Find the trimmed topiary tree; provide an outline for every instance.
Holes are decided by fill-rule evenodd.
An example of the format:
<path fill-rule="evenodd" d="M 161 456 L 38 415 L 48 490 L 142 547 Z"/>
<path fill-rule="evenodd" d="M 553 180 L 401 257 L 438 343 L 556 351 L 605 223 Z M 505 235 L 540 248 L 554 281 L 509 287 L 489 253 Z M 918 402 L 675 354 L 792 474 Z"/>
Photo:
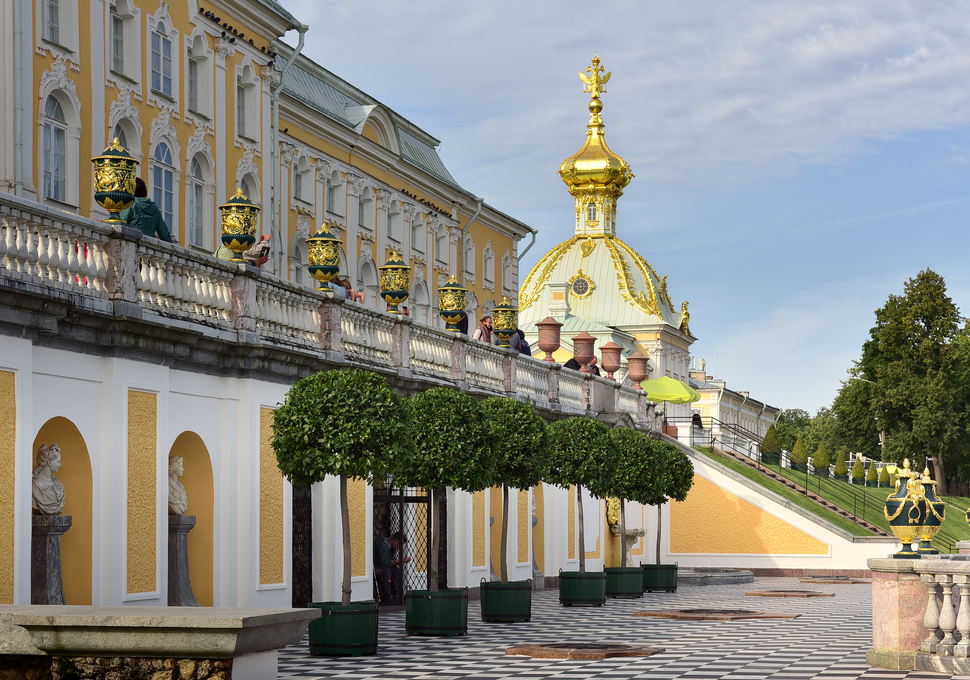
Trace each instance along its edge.
<path fill-rule="evenodd" d="M 546 469 L 549 439 L 545 422 L 531 405 L 508 397 L 488 397 L 481 404 L 482 417 L 491 430 L 491 438 L 497 445 L 494 452 L 493 477 L 489 482 L 490 486 L 502 485 L 503 505 L 501 549 L 501 582 L 508 583 L 508 557 L 507 552 L 509 501 L 509 487 L 526 491 L 540 484 Z"/>
<path fill-rule="evenodd" d="M 878 477 L 878 483 L 880 487 L 888 487 L 890 484 L 890 477 L 886 466 L 884 465 L 879 472 Z"/>
<path fill-rule="evenodd" d="M 851 473 L 852 481 L 855 484 L 864 483 L 866 472 L 861 455 L 857 454 Z"/>
<path fill-rule="evenodd" d="M 765 464 L 779 464 L 782 447 L 773 423 L 768 429 L 760 446 L 761 462 Z"/>
<path fill-rule="evenodd" d="M 873 460 L 871 460 L 867 471 L 866 478 L 866 483 L 865 483 L 867 487 L 874 487 L 878 485 L 878 479 L 876 462 Z"/>
<path fill-rule="evenodd" d="M 799 434 L 795 444 L 790 455 L 790 465 L 792 470 L 802 472 L 807 471 L 808 455 L 805 445 L 803 434 Z"/>
<path fill-rule="evenodd" d="M 609 495 L 612 481 L 615 452 L 608 429 L 603 423 L 584 417 L 573 417 L 556 422 L 549 427 L 549 450 L 548 467 L 543 480 L 564 488 L 575 485 L 576 501 L 578 510 L 579 568 L 580 573 L 586 573 L 582 488 L 586 487 L 593 497 L 601 499 Z"/>
<path fill-rule="evenodd" d="M 629 500 L 645 505 L 658 505 L 666 500 L 663 494 L 667 479 L 666 459 L 654 446 L 653 441 L 646 433 L 624 428 L 617 428 L 610 431 L 610 437 L 616 451 L 617 459 L 614 469 L 611 496 L 620 499 L 621 552 L 621 567 L 627 567 L 625 502 Z"/>
<path fill-rule="evenodd" d="M 825 477 L 829 477 L 829 467 L 831 463 L 824 440 L 819 445 L 813 457 L 814 474 L 818 476 Z"/>
<path fill-rule="evenodd" d="M 834 474 L 836 478 L 842 481 L 847 481 L 848 479 L 849 471 L 846 462 L 846 447 L 839 448 L 834 470 Z"/>
<path fill-rule="evenodd" d="M 428 490 L 431 500 L 432 533 L 430 563 L 428 567 L 429 591 L 438 592 L 438 564 L 440 529 L 440 497 L 447 487 L 468 492 L 475 492 L 487 488 L 494 477 L 493 443 L 500 444 L 492 436 L 483 418 L 479 404 L 467 394 L 441 386 L 408 398 L 405 409 L 413 451 L 406 464 L 399 469 L 396 478 L 397 483 L 403 486 L 419 487 Z"/>
<path fill-rule="evenodd" d="M 281 474 L 294 485 L 307 485 L 323 481 L 327 475 L 339 475 L 343 564 L 341 605 L 349 605 L 351 593 L 351 555 L 347 479 L 360 478 L 369 482 L 393 472 L 409 458 L 409 444 L 405 425 L 403 401 L 381 375 L 360 369 L 341 369 L 318 373 L 300 380 L 291 387 L 283 404 L 274 411 L 272 442 Z"/>

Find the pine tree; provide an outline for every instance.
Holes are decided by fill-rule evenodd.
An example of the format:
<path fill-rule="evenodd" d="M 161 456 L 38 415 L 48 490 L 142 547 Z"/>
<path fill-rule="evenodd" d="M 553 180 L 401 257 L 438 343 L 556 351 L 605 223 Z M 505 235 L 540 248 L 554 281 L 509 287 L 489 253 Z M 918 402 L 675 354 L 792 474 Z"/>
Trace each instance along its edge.
<path fill-rule="evenodd" d="M 777 464 L 782 449 L 774 423 L 768 429 L 761 444 L 760 450 L 763 462 Z"/>
<path fill-rule="evenodd" d="M 886 466 L 883 466 L 879 473 L 878 477 L 878 481 L 880 485 L 888 486 L 890 481 L 890 477 Z"/>
<path fill-rule="evenodd" d="M 860 483 L 866 478 L 866 472 L 863 464 L 861 455 L 857 455 L 853 466 L 851 475 L 854 483 Z"/>
<path fill-rule="evenodd" d="M 830 464 L 830 460 L 824 440 L 819 445 L 813 457 L 813 467 L 815 468 L 816 474 L 825 473 L 821 476 L 827 476 Z"/>
<path fill-rule="evenodd" d="M 804 465 L 808 463 L 808 454 L 804 442 L 804 438 L 802 434 L 799 434 L 790 455 L 790 458 L 792 463 Z"/>
<path fill-rule="evenodd" d="M 866 475 L 866 480 L 868 486 L 870 482 L 877 482 L 878 479 L 876 461 L 871 461 Z"/>
<path fill-rule="evenodd" d="M 848 475 L 848 470 L 846 462 L 846 448 L 843 447 L 839 449 L 835 466 L 834 473 L 837 477 L 843 477 Z"/>

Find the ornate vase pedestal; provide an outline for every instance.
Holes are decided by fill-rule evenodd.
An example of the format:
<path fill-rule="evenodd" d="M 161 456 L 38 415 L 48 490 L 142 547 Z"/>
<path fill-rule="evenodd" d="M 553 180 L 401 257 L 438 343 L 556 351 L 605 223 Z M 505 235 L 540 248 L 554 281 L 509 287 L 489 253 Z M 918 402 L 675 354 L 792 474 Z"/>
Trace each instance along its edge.
<path fill-rule="evenodd" d="M 71 526 L 73 517 L 61 515 L 33 515 L 32 521 L 31 566 L 31 605 L 65 605 L 64 601 L 60 551 L 60 538 Z"/>
<path fill-rule="evenodd" d="M 168 570 L 168 606 L 201 606 L 195 598 L 190 581 L 187 551 L 187 534 L 196 525 L 196 516 L 174 515 L 169 514 Z"/>

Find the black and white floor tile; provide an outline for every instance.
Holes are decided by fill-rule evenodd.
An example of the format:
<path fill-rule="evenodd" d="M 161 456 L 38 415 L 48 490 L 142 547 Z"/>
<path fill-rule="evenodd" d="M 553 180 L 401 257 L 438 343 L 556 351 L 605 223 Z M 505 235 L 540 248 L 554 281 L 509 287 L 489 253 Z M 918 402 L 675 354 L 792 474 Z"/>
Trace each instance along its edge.
<path fill-rule="evenodd" d="M 820 585 L 807 587 L 836 594 L 831 598 L 784 599 L 744 597 L 755 583 L 723 586 L 681 587 L 676 594 L 645 594 L 642 599 L 610 600 L 601 608 L 562 608 L 556 590 L 534 592 L 532 622 L 512 624 L 482 623 L 477 602 L 469 602 L 469 634 L 456 638 L 409 637 L 404 634 L 404 612 L 381 616 L 378 654 L 354 658 L 312 657 L 305 641 L 279 652 L 279 679 L 366 678 L 419 680 L 476 679 L 500 680 L 504 678 L 577 680 L 589 678 L 599 680 L 816 680 L 943 680 L 951 676 L 917 671 L 896 671 L 867 667 L 864 656 L 871 645 L 871 588 L 867 585 Z M 504 649 L 512 644 L 561 642 L 565 641 L 622 643 L 663 647 L 667 651 L 648 657 L 595 660 L 555 660 L 505 656 Z M 637 609 L 680 609 L 713 607 L 799 613 L 799 618 L 728 621 L 684 621 L 632 616 Z M 807 589 L 795 579 L 758 578 L 756 589 Z"/>

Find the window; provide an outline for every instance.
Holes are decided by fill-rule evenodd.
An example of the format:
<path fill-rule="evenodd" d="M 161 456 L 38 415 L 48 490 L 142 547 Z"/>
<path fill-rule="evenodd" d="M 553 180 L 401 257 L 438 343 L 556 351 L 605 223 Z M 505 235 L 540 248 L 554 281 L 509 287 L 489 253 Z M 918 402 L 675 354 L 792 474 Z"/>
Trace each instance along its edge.
<path fill-rule="evenodd" d="M 342 189 L 339 172 L 335 170 L 327 182 L 325 207 L 326 211 L 336 216 L 343 217 L 345 213 L 345 195 Z"/>
<path fill-rule="evenodd" d="M 164 21 L 158 23 L 151 36 L 151 89 L 170 97 L 172 96 L 172 42 L 166 33 L 166 25 Z"/>
<path fill-rule="evenodd" d="M 51 43 L 60 44 L 60 4 L 59 0 L 41 0 L 42 5 L 43 38 Z"/>
<path fill-rule="evenodd" d="M 127 140 L 127 136 L 120 123 L 115 128 L 112 139 L 117 139 L 120 146 L 127 150 L 129 149 Z"/>
<path fill-rule="evenodd" d="M 446 228 L 442 226 L 438 228 L 435 237 L 435 259 L 441 263 L 447 263 L 449 254 L 448 233 Z"/>
<path fill-rule="evenodd" d="M 298 171 L 294 173 L 294 197 L 301 200 L 303 199 L 303 173 Z"/>
<path fill-rule="evenodd" d="M 111 26 L 111 70 L 120 74 L 124 74 L 124 20 L 112 11 L 110 18 Z"/>
<path fill-rule="evenodd" d="M 412 220 L 411 231 L 411 248 L 418 252 L 424 253 L 425 249 L 425 226 L 423 216 L 416 214 Z"/>
<path fill-rule="evenodd" d="M 238 72 L 236 83 L 236 136 L 258 141 L 259 130 L 258 107 L 257 95 L 259 82 L 254 75 L 254 67 L 250 64 L 246 64 Z"/>
<path fill-rule="evenodd" d="M 241 181 L 240 185 L 243 195 L 251 201 L 254 203 L 258 202 L 254 199 L 252 186 L 248 179 L 244 177 Z"/>
<path fill-rule="evenodd" d="M 190 111 L 199 111 L 199 63 L 190 50 L 187 62 L 187 69 L 188 73 L 187 84 L 187 106 Z"/>
<path fill-rule="evenodd" d="M 466 234 L 464 246 L 463 268 L 466 276 L 474 278 L 475 274 L 475 246 L 470 234 Z"/>
<path fill-rule="evenodd" d="M 66 202 L 66 173 L 67 169 L 66 148 L 66 120 L 62 107 L 55 97 L 49 96 L 45 105 L 45 119 L 43 123 L 43 191 L 45 197 L 58 201 Z"/>
<path fill-rule="evenodd" d="M 387 235 L 390 240 L 396 243 L 400 243 L 402 239 L 402 229 L 403 217 L 400 208 L 399 203 L 396 201 L 391 203 L 388 213 L 387 220 Z"/>
<path fill-rule="evenodd" d="M 174 190 L 174 171 L 172 154 L 166 142 L 160 142 L 156 147 L 153 157 L 155 161 L 152 171 L 152 179 L 153 199 L 161 212 L 164 220 L 174 234 L 174 224 L 173 220 L 174 212 L 173 202 Z"/>
<path fill-rule="evenodd" d="M 242 137 L 246 136 L 246 91 L 241 83 L 237 83 L 237 135 Z"/>
<path fill-rule="evenodd" d="M 597 207 L 595 203 L 590 203 L 587 207 L 587 215 L 586 219 L 592 221 L 597 220 Z"/>
<path fill-rule="evenodd" d="M 365 219 L 365 213 L 367 205 L 362 195 L 358 200 L 358 226 L 364 228 L 367 226 Z"/>
<path fill-rule="evenodd" d="M 483 279 L 485 286 L 494 289 L 495 270 L 494 261 L 494 254 L 492 250 L 490 240 L 486 245 L 483 251 Z"/>
<path fill-rule="evenodd" d="M 187 237 L 190 245 L 204 246 L 204 227 L 203 223 L 204 209 L 204 179 L 201 165 L 197 158 L 193 158 L 190 167 L 188 187 L 188 222 Z"/>
<path fill-rule="evenodd" d="M 334 185 L 328 181 L 326 185 L 326 205 L 329 212 L 333 213 L 336 201 L 336 191 Z"/>

